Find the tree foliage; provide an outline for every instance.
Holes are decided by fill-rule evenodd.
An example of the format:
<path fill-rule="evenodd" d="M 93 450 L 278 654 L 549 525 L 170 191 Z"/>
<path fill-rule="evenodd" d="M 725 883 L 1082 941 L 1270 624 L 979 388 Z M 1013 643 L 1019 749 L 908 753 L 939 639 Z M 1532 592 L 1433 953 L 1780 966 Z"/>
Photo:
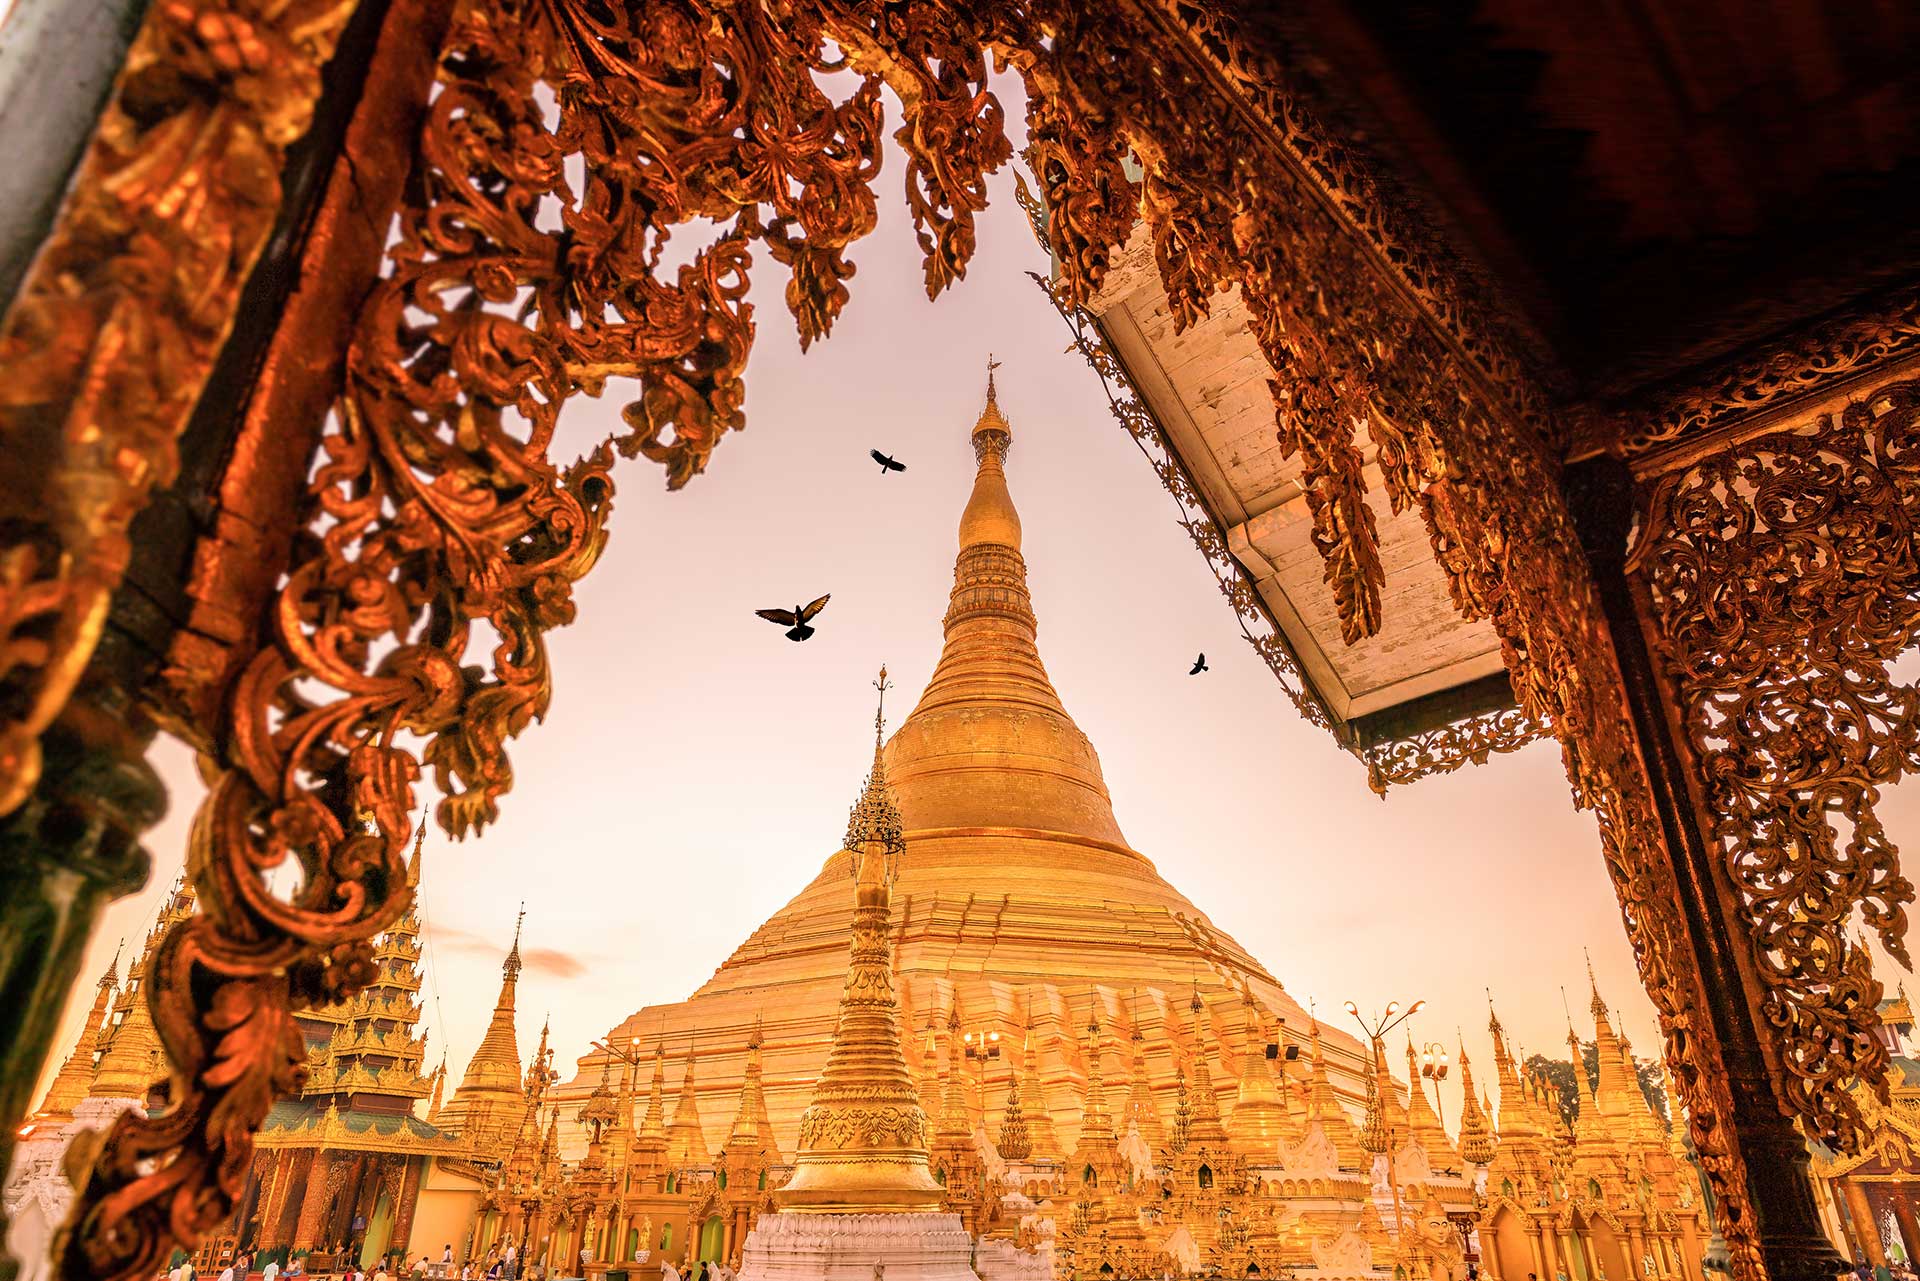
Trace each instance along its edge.
<path fill-rule="evenodd" d="M 1536 1053 L 1525 1060 L 1524 1067 L 1531 1073 L 1545 1076 L 1558 1092 L 1558 1109 L 1564 1122 L 1571 1127 L 1578 1113 L 1582 1089 L 1570 1060 L 1551 1059 Z M 1634 1065 L 1638 1084 L 1655 1117 L 1671 1128 L 1671 1121 L 1658 1063 L 1635 1058 Z M 1598 1050 L 1595 1041 L 1581 1042 L 1582 1067 L 1588 1082 L 1598 1089 Z"/>

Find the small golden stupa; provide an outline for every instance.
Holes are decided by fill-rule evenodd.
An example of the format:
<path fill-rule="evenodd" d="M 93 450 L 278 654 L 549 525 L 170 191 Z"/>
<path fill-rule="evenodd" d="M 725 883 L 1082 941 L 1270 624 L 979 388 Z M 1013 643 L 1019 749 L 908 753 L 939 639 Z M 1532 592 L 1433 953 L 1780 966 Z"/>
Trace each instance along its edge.
<path fill-rule="evenodd" d="M 884 719 L 876 712 L 874 761 L 859 801 L 853 809 L 844 845 L 854 867 L 854 910 L 848 967 L 831 1050 L 811 1103 L 801 1117 L 793 1175 L 774 1200 L 781 1209 L 822 1213 L 935 1211 L 941 1207 L 942 1190 L 929 1166 L 928 1123 L 902 1050 L 889 935 L 892 885 L 904 846 L 899 812 L 889 791 L 882 756 Z M 884 666 L 877 682 L 883 700 L 888 681 Z"/>

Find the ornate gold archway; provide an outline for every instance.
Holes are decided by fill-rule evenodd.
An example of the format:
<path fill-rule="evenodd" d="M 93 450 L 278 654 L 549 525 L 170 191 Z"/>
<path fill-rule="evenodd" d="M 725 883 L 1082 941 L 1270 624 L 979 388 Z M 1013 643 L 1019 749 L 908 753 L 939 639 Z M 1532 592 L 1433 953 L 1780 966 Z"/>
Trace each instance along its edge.
<path fill-rule="evenodd" d="M 162 727 L 202 750 L 211 782 L 188 857 L 204 911 L 168 936 L 147 990 L 175 1070 L 164 1115 L 120 1123 L 98 1151 L 63 1267 L 131 1281 L 229 1212 L 265 1110 L 303 1071 L 290 1008 L 347 995 L 370 979 L 368 940 L 406 910 L 404 851 L 424 769 L 453 835 L 483 828 L 513 781 L 505 744 L 545 712 L 551 681 L 543 633 L 574 618 L 572 590 L 606 540 L 616 456 L 647 458 L 683 486 L 744 417 L 744 376 L 756 321 L 744 295 L 757 254 L 780 266 L 802 346 L 826 335 L 850 298 L 847 247 L 874 226 L 887 88 L 902 106 L 893 134 L 933 296 L 966 271 L 988 174 L 1012 154 L 987 77 L 989 53 L 1026 82 L 1031 165 L 1063 306 L 1085 305 L 1136 219 L 1148 227 L 1161 283 L 1183 325 L 1236 287 L 1269 364 L 1278 442 L 1303 461 L 1303 494 L 1348 642 L 1381 628 L 1383 574 L 1356 431 L 1373 439 L 1389 508 L 1420 514 L 1457 610 L 1496 628 L 1522 718 L 1559 738 L 1576 802 L 1599 813 L 1605 858 L 1742 1277 L 1826 1268 L 1793 1182 L 1805 1161 L 1789 1117 L 1844 1145 L 1860 1132 L 1849 1079 L 1879 1079 L 1885 1053 L 1870 1034 L 1879 986 L 1845 926 L 1858 909 L 1897 956 L 1911 893 L 1871 806 L 1920 749 L 1920 708 L 1887 667 L 1914 640 L 1913 385 L 1894 376 L 1920 336 L 1920 295 L 1911 290 L 1631 407 L 1602 428 L 1564 413 L 1556 379 L 1443 241 L 1401 217 L 1368 153 L 1315 116 L 1310 79 L 1229 3 L 663 0 L 364 0 L 354 3 L 176 0 L 148 13 L 63 209 L 0 329 L 0 423 L 18 481 L 0 595 L 0 786 L 34 903 L 77 870 L 85 887 L 52 919 L 8 1075 L 13 1116 L 98 901 L 139 877 L 138 833 L 158 812 L 144 741 Z M 166 554 L 177 560 L 169 617 L 144 653 L 108 622 L 114 594 Z M 625 430 L 573 462 L 548 456 L 560 408 L 576 393 L 623 395 Z M 1400 778 L 1484 752 L 1483 735 L 1413 750 Z M 305 872 L 297 900 L 276 899 L 257 874 L 292 858 Z M 666 269 L 664 244 L 711 228 L 687 265 Z"/>

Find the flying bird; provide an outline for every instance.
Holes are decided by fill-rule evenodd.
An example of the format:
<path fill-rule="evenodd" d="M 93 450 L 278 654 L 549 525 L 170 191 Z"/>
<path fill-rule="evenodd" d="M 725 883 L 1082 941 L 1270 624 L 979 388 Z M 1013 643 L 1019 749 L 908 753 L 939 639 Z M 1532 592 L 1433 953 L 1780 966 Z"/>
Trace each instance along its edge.
<path fill-rule="evenodd" d="M 788 628 L 785 634 L 791 641 L 802 642 L 811 637 L 816 629 L 808 624 L 826 607 L 831 594 L 820 597 L 808 604 L 790 611 L 781 609 L 762 609 L 755 611 L 757 616 Z"/>
<path fill-rule="evenodd" d="M 902 472 L 906 469 L 906 465 L 900 462 L 876 449 L 870 449 L 870 457 L 881 467 L 883 475 L 889 472 Z"/>
<path fill-rule="evenodd" d="M 1200 652 L 1189 671 L 1189 675 L 1195 675 L 1210 670 L 1207 664 L 1204 652 Z"/>

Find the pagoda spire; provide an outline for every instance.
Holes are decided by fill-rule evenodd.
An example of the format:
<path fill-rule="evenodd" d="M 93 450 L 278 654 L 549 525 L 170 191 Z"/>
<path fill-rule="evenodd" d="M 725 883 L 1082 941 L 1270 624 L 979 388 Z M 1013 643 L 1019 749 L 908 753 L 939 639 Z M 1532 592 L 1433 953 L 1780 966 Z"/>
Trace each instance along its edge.
<path fill-rule="evenodd" d="M 1110 1145 L 1115 1139 L 1111 1117 L 1107 1110 L 1101 1066 L 1103 1047 L 1102 1027 L 1098 1016 L 1099 1002 L 1096 992 L 1092 1000 L 1087 1028 L 1087 1076 L 1082 1118 L 1082 1129 L 1079 1145 L 1084 1152 L 1090 1145 L 1090 1140 Z"/>
<path fill-rule="evenodd" d="M 1063 706 L 1041 660 L 1022 546 L 1021 521 L 1007 485 L 1006 464 L 1014 436 L 999 404 L 990 371 L 988 397 L 970 433 L 977 466 L 971 492 L 959 522 L 953 585 L 945 618 L 943 652 L 916 706 L 887 746 L 888 776 L 907 830 L 1027 827 L 1124 846 L 1095 750 Z"/>
<path fill-rule="evenodd" d="M 1407 1041 L 1407 1057 L 1409 1069 L 1408 1135 L 1422 1146 L 1434 1168 L 1447 1168 L 1457 1156 L 1446 1132 L 1426 1096 L 1421 1081 L 1417 1055 L 1410 1034 Z"/>
<path fill-rule="evenodd" d="M 664 1079 L 666 1070 L 664 1045 L 657 1042 L 654 1057 L 654 1066 L 647 1107 L 641 1123 L 640 1134 L 642 1138 L 665 1138 L 664 1089 Z"/>
<path fill-rule="evenodd" d="M 166 1074 L 165 1051 L 151 1017 L 147 988 L 161 941 L 173 924 L 192 916 L 196 909 L 196 895 L 183 877 L 176 879 L 143 944 L 141 953 L 129 968 L 127 980 L 114 999 L 112 1019 L 99 1040 L 101 1052 L 89 1091 L 91 1097 L 132 1098 L 144 1103 L 153 1084 Z"/>
<path fill-rule="evenodd" d="M 1259 1007 L 1252 996 L 1249 982 L 1242 977 L 1242 1005 L 1244 1046 L 1235 1102 L 1230 1119 L 1230 1128 L 1237 1143 L 1247 1152 L 1271 1156 L 1277 1152 L 1278 1144 L 1290 1136 L 1288 1109 L 1269 1067 L 1265 1052 L 1266 1043 Z"/>
<path fill-rule="evenodd" d="M 890 932 L 892 887 L 905 846 L 900 814 L 890 789 L 886 765 L 878 757 L 850 817 L 845 845 L 854 879 L 854 909 L 847 974 L 828 1060 L 802 1119 L 793 1175 L 775 1198 L 782 1209 L 821 1212 L 925 1212 L 939 1209 L 943 1195 L 929 1165 L 928 1125 L 900 1045 Z M 877 684 L 885 696 L 884 671 Z"/>
<path fill-rule="evenodd" d="M 1611 1024 L 1608 1007 L 1599 994 L 1590 955 L 1586 957 L 1590 988 L 1590 1011 L 1594 1020 L 1598 1081 L 1595 1091 L 1595 1103 L 1600 1115 L 1607 1117 L 1631 1116 L 1636 1110 L 1636 1097 L 1644 1104 L 1630 1060 L 1623 1055 L 1621 1039 Z"/>
<path fill-rule="evenodd" d="M 681 1087 L 676 1102 L 673 1119 L 668 1131 L 668 1169 L 675 1171 L 710 1166 L 711 1158 L 698 1113 L 695 1080 L 695 1049 L 693 1039 L 690 1035 Z"/>
<path fill-rule="evenodd" d="M 523 902 L 518 913 L 513 941 L 502 963 L 502 982 L 488 1027 L 466 1066 L 462 1080 L 442 1110 L 441 1127 L 466 1138 L 480 1153 L 506 1154 L 524 1123 L 526 1085 L 517 1046 L 516 986 L 522 966 L 519 945 L 526 912 Z"/>
<path fill-rule="evenodd" d="M 1495 1152 L 1495 1144 L 1490 1124 L 1475 1090 L 1470 1062 L 1462 1039 L 1457 1046 L 1464 1102 L 1460 1131 L 1460 1156 L 1471 1165 L 1485 1166 L 1491 1162 Z"/>
<path fill-rule="evenodd" d="M 1019 1072 L 1021 1080 L 1022 1100 L 1031 1155 L 1034 1160 L 1060 1159 L 1063 1155 L 1063 1149 L 1054 1130 L 1051 1110 L 1040 1068 L 1040 1050 L 1035 1041 L 1031 1005 L 1031 992 L 1025 994 L 1022 1057 Z"/>
<path fill-rule="evenodd" d="M 1310 1079 L 1307 1113 L 1308 1128 L 1318 1124 L 1333 1143 L 1341 1166 L 1354 1169 L 1367 1165 L 1367 1157 L 1349 1117 L 1339 1103 L 1326 1068 L 1320 1027 L 1315 1016 L 1310 1021 Z"/>
<path fill-rule="evenodd" d="M 116 988 L 120 953 L 117 949 L 113 960 L 98 981 L 94 1000 L 73 1048 L 49 1088 L 35 1119 L 59 1119 L 71 1116 L 74 1107 L 87 1097 L 95 1076 L 96 1058 L 103 1029 L 106 1025 Z"/>
<path fill-rule="evenodd" d="M 730 1163 L 759 1168 L 780 1163 L 780 1155 L 767 1117 L 763 1081 L 762 1049 L 764 1042 L 762 1019 L 757 1015 L 747 1041 L 747 1061 L 743 1076 L 739 1106 L 723 1150 L 724 1157 Z"/>
<path fill-rule="evenodd" d="M 947 1061 L 944 1072 L 942 1107 L 935 1135 L 935 1144 L 969 1146 L 973 1137 L 966 1094 L 962 1056 L 961 1022 L 956 991 L 951 1003 L 947 1029 Z"/>
<path fill-rule="evenodd" d="M 1032 1154 L 1032 1146 L 1023 1111 L 1021 1099 L 1019 1073 L 1015 1072 L 1009 1075 L 1008 1092 L 996 1146 L 1003 1159 L 1014 1162 L 1023 1162 Z"/>
<path fill-rule="evenodd" d="M 1145 1055 L 1144 1042 L 1137 1012 L 1129 1005 L 1130 1028 L 1129 1091 L 1125 1106 L 1124 1120 L 1155 1150 L 1165 1142 L 1165 1129 L 1156 1105 Z"/>
<path fill-rule="evenodd" d="M 424 810 L 416 832 L 416 838 L 410 857 L 408 871 L 408 885 L 416 890 L 421 882 L 423 845 L 428 823 Z"/>
<path fill-rule="evenodd" d="M 1231 1145 L 1221 1117 L 1217 1093 L 1213 1087 L 1209 1062 L 1212 1052 L 1205 1005 L 1196 982 L 1189 1005 L 1193 1020 L 1193 1068 L 1191 1082 L 1191 1098 L 1192 1117 L 1188 1139 L 1191 1145 L 1224 1149 Z"/>

